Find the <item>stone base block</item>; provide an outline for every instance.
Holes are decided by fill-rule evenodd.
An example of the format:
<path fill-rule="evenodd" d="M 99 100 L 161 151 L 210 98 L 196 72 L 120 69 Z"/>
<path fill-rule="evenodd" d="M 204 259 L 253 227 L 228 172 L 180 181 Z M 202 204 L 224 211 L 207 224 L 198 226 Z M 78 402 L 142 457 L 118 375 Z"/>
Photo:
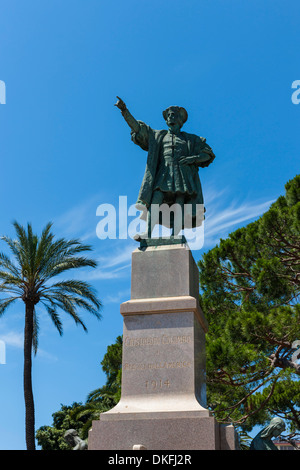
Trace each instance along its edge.
<path fill-rule="evenodd" d="M 134 450 L 137 446 L 141 446 L 146 450 L 235 450 L 235 445 L 234 428 L 231 426 L 220 426 L 213 417 L 208 415 L 204 416 L 187 416 L 187 414 L 182 413 L 167 413 L 167 416 L 163 417 L 163 413 L 159 414 L 154 414 L 150 416 L 149 412 L 147 417 L 137 416 L 133 414 L 125 417 L 120 415 L 117 419 L 107 419 L 104 413 L 98 421 L 94 421 L 89 436 L 89 450 Z"/>
<path fill-rule="evenodd" d="M 132 257 L 132 272 L 131 299 L 120 307 L 123 321 L 122 393 L 120 402 L 111 410 L 100 415 L 100 420 L 93 422 L 88 441 L 90 450 L 132 450 L 136 449 L 159 450 L 210 450 L 235 449 L 235 434 L 233 426 L 220 426 L 206 408 L 205 337 L 208 326 L 199 304 L 199 273 L 195 262 L 189 249 L 183 244 L 168 246 L 156 246 L 134 251 Z"/>

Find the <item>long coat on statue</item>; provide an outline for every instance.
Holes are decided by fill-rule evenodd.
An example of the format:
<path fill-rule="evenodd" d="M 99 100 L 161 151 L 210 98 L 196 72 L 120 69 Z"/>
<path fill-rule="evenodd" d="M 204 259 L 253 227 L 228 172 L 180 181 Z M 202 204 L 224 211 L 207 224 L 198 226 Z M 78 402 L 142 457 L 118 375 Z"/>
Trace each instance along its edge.
<path fill-rule="evenodd" d="M 136 205 L 137 209 L 144 211 L 141 215 L 142 220 L 146 218 L 146 213 L 145 208 L 148 209 L 151 204 L 154 190 L 159 189 L 165 196 L 163 203 L 167 203 L 170 206 L 175 202 L 176 194 L 184 195 L 184 199 L 185 209 L 188 208 L 191 216 L 186 218 L 186 222 L 185 228 L 195 227 L 201 225 L 203 219 L 204 207 L 203 194 L 198 171 L 199 167 L 207 167 L 214 159 L 213 155 L 208 161 L 206 153 L 200 153 L 204 150 L 211 151 L 211 149 L 206 143 L 206 139 L 195 135 L 184 132 L 179 132 L 177 140 L 177 145 L 181 145 L 183 154 L 181 156 L 191 156 L 195 157 L 195 162 L 191 165 L 182 165 L 175 159 L 171 159 L 164 155 L 164 147 L 163 143 L 168 139 L 169 131 L 165 130 L 154 130 L 141 121 L 139 121 L 140 129 L 138 133 L 132 132 L 131 134 L 133 142 L 138 145 L 144 150 L 148 152 L 146 167 L 138 198 Z M 201 221 L 197 216 L 200 212 L 202 215 Z"/>

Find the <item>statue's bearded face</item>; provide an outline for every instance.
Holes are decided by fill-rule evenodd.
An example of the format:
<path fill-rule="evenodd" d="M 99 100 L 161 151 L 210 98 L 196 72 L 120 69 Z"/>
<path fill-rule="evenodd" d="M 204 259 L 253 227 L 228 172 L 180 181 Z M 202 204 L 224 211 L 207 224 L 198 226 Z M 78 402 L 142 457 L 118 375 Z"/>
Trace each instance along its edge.
<path fill-rule="evenodd" d="M 182 126 L 181 117 L 179 112 L 180 111 L 175 108 L 169 108 L 167 112 L 166 121 L 167 124 L 169 128 L 173 128 L 177 127 L 181 128 Z"/>

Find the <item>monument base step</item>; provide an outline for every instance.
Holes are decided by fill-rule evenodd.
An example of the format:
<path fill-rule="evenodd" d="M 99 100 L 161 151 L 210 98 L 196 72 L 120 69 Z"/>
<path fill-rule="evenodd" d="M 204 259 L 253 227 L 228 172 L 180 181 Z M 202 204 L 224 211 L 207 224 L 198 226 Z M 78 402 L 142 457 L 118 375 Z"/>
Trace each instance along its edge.
<path fill-rule="evenodd" d="M 113 415 L 103 414 L 100 416 L 100 420 L 93 421 L 92 428 L 89 433 L 88 446 L 89 450 L 132 450 L 140 446 L 146 450 L 235 450 L 237 445 L 235 431 L 233 426 L 225 426 L 221 425 L 211 416 L 209 416 L 209 412 L 204 410 L 203 412 L 193 413 L 176 412 L 146 413 L 125 413 Z"/>

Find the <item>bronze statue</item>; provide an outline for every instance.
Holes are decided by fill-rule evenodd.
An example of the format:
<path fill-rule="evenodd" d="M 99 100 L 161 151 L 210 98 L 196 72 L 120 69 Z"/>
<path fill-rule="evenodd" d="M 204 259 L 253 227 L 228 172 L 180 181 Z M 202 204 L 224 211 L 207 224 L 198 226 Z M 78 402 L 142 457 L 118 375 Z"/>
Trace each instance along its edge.
<path fill-rule="evenodd" d="M 187 121 L 188 113 L 183 107 L 171 106 L 162 112 L 169 130 L 154 130 L 142 121 L 137 121 L 128 110 L 123 100 L 117 96 L 118 100 L 115 105 L 120 109 L 123 117 L 131 129 L 132 141 L 148 153 L 147 163 L 143 180 L 136 205 L 137 208 L 147 214 L 147 232 L 134 238 L 138 241 L 147 237 L 151 238 L 152 229 L 159 220 L 153 220 L 153 205 L 167 204 L 170 208 L 173 204 L 179 204 L 182 209 L 182 219 L 181 228 L 193 228 L 201 225 L 203 218 L 203 196 L 198 171 L 198 167 L 205 168 L 214 160 L 215 156 L 212 150 L 206 142 L 205 138 L 181 131 L 182 126 Z M 190 204 L 190 221 L 184 217 L 184 208 Z M 174 223 L 171 218 L 170 225 L 173 235 L 177 235 Z M 197 210 L 202 212 L 202 217 L 197 218 Z"/>
<path fill-rule="evenodd" d="M 273 437 L 278 437 L 285 429 L 285 425 L 284 421 L 280 418 L 273 418 L 269 424 L 257 434 L 257 435 L 252 441 L 250 446 L 250 450 L 279 450 L 271 440 Z"/>
<path fill-rule="evenodd" d="M 78 435 L 77 431 L 74 429 L 70 429 L 65 432 L 64 437 L 65 441 L 72 447 L 72 450 L 86 450 L 88 449 L 88 445 L 86 441 L 82 440 Z"/>

